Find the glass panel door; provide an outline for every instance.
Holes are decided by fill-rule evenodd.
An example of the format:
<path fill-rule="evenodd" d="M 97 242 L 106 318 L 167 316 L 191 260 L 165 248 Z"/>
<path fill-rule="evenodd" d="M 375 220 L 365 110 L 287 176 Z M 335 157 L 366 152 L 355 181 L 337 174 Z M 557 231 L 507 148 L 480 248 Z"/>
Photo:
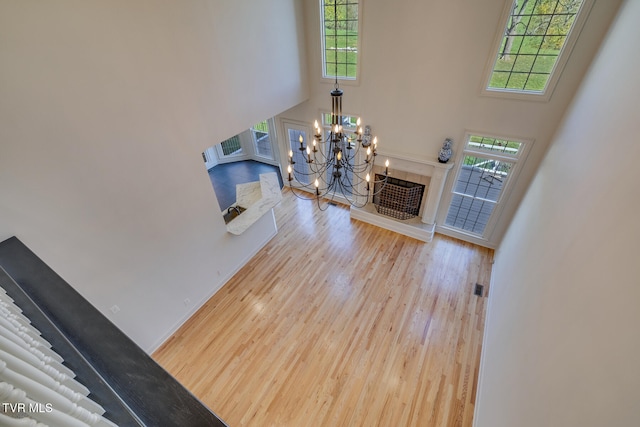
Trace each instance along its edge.
<path fill-rule="evenodd" d="M 306 147 L 309 140 L 306 128 L 289 123 L 285 123 L 288 151 L 286 155 L 289 159 L 289 153 L 292 153 L 293 157 L 295 174 L 296 179 L 302 184 L 307 185 L 311 184 L 312 180 L 312 176 L 306 156 L 306 152 L 299 150 L 301 137 L 305 147 Z"/>
<path fill-rule="evenodd" d="M 470 155 L 465 155 L 455 184 L 452 198 L 445 224 L 474 234 L 483 235 L 492 213 L 502 193 L 513 164 L 506 161 L 501 161 Z"/>
<path fill-rule="evenodd" d="M 503 199 L 514 179 L 515 174 L 524 158 L 524 153 L 529 145 L 522 141 L 479 135 L 467 134 L 465 144 L 456 162 L 456 179 L 453 185 L 449 206 L 443 227 L 469 234 L 488 240 L 497 223 L 502 206 Z"/>

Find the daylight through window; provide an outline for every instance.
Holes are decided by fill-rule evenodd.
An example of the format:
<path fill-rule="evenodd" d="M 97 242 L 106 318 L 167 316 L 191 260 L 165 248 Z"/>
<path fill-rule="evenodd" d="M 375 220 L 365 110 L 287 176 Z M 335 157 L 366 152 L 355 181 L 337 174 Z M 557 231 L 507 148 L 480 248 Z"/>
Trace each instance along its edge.
<path fill-rule="evenodd" d="M 359 36 L 359 0 L 320 0 L 321 8 L 323 56 L 323 77 L 327 78 L 350 79 L 356 79 L 357 75 Z"/>
<path fill-rule="evenodd" d="M 451 200 L 445 223 L 449 227 L 480 236 L 484 236 L 491 218 L 499 208 L 501 197 L 509 183 L 509 179 L 522 153 L 524 146 L 523 142 L 480 135 L 469 135 L 458 170 Z"/>
<path fill-rule="evenodd" d="M 585 0 L 514 0 L 499 47 L 487 89 L 492 90 L 504 90 L 533 93 L 543 93 L 547 87 L 548 83 L 570 34 Z"/>

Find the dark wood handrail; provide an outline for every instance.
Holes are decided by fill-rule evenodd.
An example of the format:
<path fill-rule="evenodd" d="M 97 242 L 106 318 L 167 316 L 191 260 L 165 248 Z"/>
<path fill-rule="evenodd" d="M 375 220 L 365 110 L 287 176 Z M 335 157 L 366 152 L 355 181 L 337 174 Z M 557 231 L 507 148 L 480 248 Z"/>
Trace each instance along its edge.
<path fill-rule="evenodd" d="M 227 425 L 167 372 L 19 240 L 14 236 L 0 243 L 0 284 L 53 347 L 64 359 L 66 364 L 76 373 L 78 380 L 91 390 L 91 398 L 106 409 L 104 416 L 120 426 L 156 426 L 223 427 Z"/>

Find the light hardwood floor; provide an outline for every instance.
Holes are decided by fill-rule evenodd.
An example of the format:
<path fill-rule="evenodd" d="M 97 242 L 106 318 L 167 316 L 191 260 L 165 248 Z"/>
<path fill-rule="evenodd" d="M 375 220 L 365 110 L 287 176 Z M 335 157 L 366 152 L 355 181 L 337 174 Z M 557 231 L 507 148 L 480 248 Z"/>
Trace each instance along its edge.
<path fill-rule="evenodd" d="M 438 235 L 428 244 L 351 219 L 347 207 L 331 206 L 323 213 L 311 202 L 298 200 L 285 190 L 284 200 L 275 209 L 279 233 L 152 356 L 231 426 L 472 426 L 486 299 L 472 294 L 476 282 L 488 289 L 492 250 Z"/>

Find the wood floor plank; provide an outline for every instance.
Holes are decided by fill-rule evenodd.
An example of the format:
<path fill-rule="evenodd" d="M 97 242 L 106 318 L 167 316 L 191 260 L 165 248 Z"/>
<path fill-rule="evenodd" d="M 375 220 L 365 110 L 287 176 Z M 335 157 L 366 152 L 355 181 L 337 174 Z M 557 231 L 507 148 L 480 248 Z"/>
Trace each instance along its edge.
<path fill-rule="evenodd" d="M 288 191 L 275 210 L 279 233 L 152 356 L 231 426 L 471 426 L 475 397 L 487 298 L 473 295 L 475 283 L 483 284 L 487 295 L 493 250 L 439 235 L 428 244 L 351 219 L 347 208 L 337 205 L 320 212 L 313 203 L 296 198 Z"/>

